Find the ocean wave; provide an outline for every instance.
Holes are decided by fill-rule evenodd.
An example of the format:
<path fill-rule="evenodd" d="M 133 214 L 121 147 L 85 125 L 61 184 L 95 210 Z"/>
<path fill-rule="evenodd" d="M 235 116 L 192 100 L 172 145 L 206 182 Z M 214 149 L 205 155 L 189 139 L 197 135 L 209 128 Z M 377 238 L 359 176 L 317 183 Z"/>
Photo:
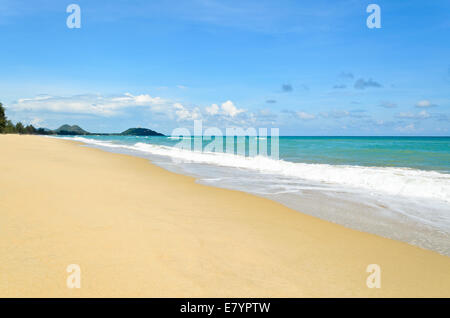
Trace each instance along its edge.
<path fill-rule="evenodd" d="M 154 155 L 165 156 L 185 162 L 192 162 L 257 171 L 264 174 L 274 174 L 301 180 L 312 181 L 330 185 L 338 185 L 380 193 L 430 199 L 435 199 L 450 202 L 450 175 L 432 171 L 427 171 L 408 168 L 380 167 L 372 167 L 341 165 L 296 163 L 282 160 L 277 160 L 261 156 L 251 157 L 215 152 L 197 152 L 173 147 L 150 144 L 138 142 L 132 145 L 124 145 L 80 137 L 69 137 L 65 138 L 99 146 L 126 149 Z"/>

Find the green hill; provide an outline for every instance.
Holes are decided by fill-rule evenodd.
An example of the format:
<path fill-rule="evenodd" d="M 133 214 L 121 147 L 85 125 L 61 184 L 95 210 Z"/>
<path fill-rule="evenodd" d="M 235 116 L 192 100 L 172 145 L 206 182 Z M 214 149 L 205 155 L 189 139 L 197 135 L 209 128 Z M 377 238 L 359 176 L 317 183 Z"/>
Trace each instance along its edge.
<path fill-rule="evenodd" d="M 121 133 L 120 134 L 120 135 L 131 136 L 164 136 L 163 134 L 156 132 L 150 129 L 142 128 L 131 128 Z"/>
<path fill-rule="evenodd" d="M 133 136 L 165 136 L 162 134 L 157 132 L 150 129 L 142 128 L 131 128 L 119 134 L 113 133 L 102 133 L 97 135 L 112 135 Z M 50 132 L 53 134 L 62 135 L 92 135 L 92 133 L 86 131 L 77 125 L 68 125 L 66 124 Z"/>
<path fill-rule="evenodd" d="M 72 125 L 72 126 L 65 124 L 67 125 L 63 125 L 57 129 L 53 130 L 53 132 L 59 135 L 89 135 L 90 133 L 84 130 L 80 127 L 76 125 Z"/>

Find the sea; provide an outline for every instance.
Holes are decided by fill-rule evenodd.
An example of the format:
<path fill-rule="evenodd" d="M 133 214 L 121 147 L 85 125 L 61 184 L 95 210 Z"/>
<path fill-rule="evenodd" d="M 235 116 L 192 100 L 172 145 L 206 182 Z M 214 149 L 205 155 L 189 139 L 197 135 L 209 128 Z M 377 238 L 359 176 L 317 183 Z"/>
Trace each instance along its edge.
<path fill-rule="evenodd" d="M 235 138 L 235 153 L 227 152 L 225 139 L 213 149 L 212 144 L 220 139 L 205 140 L 200 137 L 90 136 L 62 137 L 81 142 L 86 146 L 98 148 L 108 151 L 142 157 L 170 171 L 195 177 L 197 182 L 207 185 L 243 191 L 276 201 L 298 211 L 354 229 L 401 241 L 450 256 L 450 137 L 279 137 L 277 141 L 277 157 L 270 150 L 275 143 L 271 138 L 254 137 Z M 269 157 L 249 150 L 255 138 L 258 145 L 267 145 Z M 198 141 L 202 149 L 190 149 L 185 145 L 193 145 Z M 246 151 L 238 153 L 238 148 Z"/>

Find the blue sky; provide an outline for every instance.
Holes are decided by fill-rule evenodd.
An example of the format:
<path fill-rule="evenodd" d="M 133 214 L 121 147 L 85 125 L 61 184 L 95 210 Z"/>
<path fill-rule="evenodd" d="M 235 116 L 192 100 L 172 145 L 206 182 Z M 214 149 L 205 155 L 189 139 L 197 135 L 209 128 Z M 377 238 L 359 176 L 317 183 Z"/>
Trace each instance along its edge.
<path fill-rule="evenodd" d="M 21 121 L 42 127 L 55 128 L 65 123 L 78 124 L 91 132 L 118 132 L 130 127 L 147 127 L 169 134 L 175 127 L 191 127 L 194 119 L 202 119 L 205 126 L 279 127 L 281 135 L 450 135 L 450 1 L 440 1 L 368 1 L 346 0 L 339 1 L 257 0 L 234 1 L 216 0 L 164 0 L 160 1 L 90 0 L 0 0 L 0 100 L 7 108 L 7 115 L 14 121 Z M 66 7 L 73 2 L 81 7 L 81 29 L 68 29 Z M 368 29 L 366 8 L 372 2 L 381 7 L 381 29 Z"/>

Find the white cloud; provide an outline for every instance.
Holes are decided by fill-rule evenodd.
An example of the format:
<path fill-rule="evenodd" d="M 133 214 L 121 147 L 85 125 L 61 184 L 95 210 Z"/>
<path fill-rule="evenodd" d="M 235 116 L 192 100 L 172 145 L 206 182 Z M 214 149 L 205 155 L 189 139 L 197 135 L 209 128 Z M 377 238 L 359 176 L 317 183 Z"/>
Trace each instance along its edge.
<path fill-rule="evenodd" d="M 421 100 L 416 103 L 416 107 L 421 108 L 426 108 L 435 106 L 437 105 L 433 104 L 428 100 Z"/>
<path fill-rule="evenodd" d="M 202 111 L 197 107 L 187 107 L 178 102 L 167 100 L 147 94 L 134 95 L 130 93 L 126 93 L 121 95 L 105 96 L 98 94 L 89 94 L 64 97 L 45 95 L 40 95 L 33 98 L 23 98 L 12 104 L 11 107 L 14 111 L 45 111 L 58 113 L 87 114 L 102 116 L 112 116 L 122 114 L 125 109 L 138 107 L 142 109 L 154 112 L 166 114 L 170 118 L 180 121 L 202 119 Z M 234 105 L 232 101 L 228 100 L 220 105 L 214 104 L 204 109 L 207 115 L 220 115 L 226 118 L 233 118 L 246 111 L 243 109 L 239 109 Z"/>
<path fill-rule="evenodd" d="M 431 115 L 426 111 L 424 110 L 418 113 L 418 117 L 423 118 L 429 118 Z"/>
<path fill-rule="evenodd" d="M 299 119 L 306 120 L 314 119 L 316 116 L 314 114 L 310 114 L 302 111 L 298 111 L 297 113 L 296 111 L 296 114 Z"/>
<path fill-rule="evenodd" d="M 128 93 L 119 95 L 106 96 L 99 94 L 89 94 L 60 97 L 62 96 L 41 95 L 30 98 L 22 98 L 11 104 L 11 109 L 17 113 L 17 116 L 22 116 L 18 113 L 27 114 L 27 121 L 34 119 L 33 125 L 38 126 L 42 125 L 42 121 L 38 118 L 45 118 L 50 113 L 54 113 L 58 115 L 91 115 L 103 117 L 108 117 L 122 115 L 126 112 L 132 113 L 139 110 L 146 111 L 158 116 L 158 120 L 184 121 L 202 120 L 207 121 L 214 125 L 222 125 L 226 123 L 241 126 L 245 126 L 249 124 L 273 124 L 277 117 L 268 110 L 260 110 L 253 113 L 237 107 L 230 99 L 220 104 L 213 104 L 202 109 L 194 105 L 186 105 L 181 102 L 155 97 L 148 94 L 141 94 L 135 95 Z M 312 116 L 305 113 L 298 115 L 308 120 Z"/>
<path fill-rule="evenodd" d="M 96 115 L 109 116 L 119 114 L 121 109 L 133 107 L 148 107 L 152 109 L 168 103 L 159 97 L 153 97 L 147 94 L 143 94 L 135 96 L 129 93 L 117 96 L 103 96 L 99 94 L 93 94 L 79 95 L 67 97 L 63 97 L 46 95 L 40 95 L 33 98 L 23 98 L 12 104 L 13 111 L 47 111 L 65 113 L 92 114 Z"/>
<path fill-rule="evenodd" d="M 240 113 L 244 112 L 244 110 L 243 109 L 239 109 L 229 100 L 228 100 L 221 105 L 222 111 L 223 113 L 232 117 L 233 117 Z"/>
<path fill-rule="evenodd" d="M 210 107 L 206 107 L 205 110 L 209 115 L 215 115 L 219 113 L 219 106 L 217 104 L 212 104 Z"/>
<path fill-rule="evenodd" d="M 399 113 L 397 117 L 401 118 L 416 119 L 425 119 L 431 117 L 431 115 L 425 110 L 424 110 L 417 113 L 409 113 L 411 112 L 403 113 Z"/>
<path fill-rule="evenodd" d="M 160 104 L 164 102 L 160 97 L 151 97 L 151 96 L 147 94 L 143 94 L 136 96 L 130 95 L 132 94 L 127 93 L 126 95 L 129 97 L 129 101 L 131 102 L 135 101 L 137 105 L 145 105 L 156 104 Z"/>
<path fill-rule="evenodd" d="M 412 132 L 416 130 L 416 128 L 414 124 L 410 124 L 405 126 L 400 126 L 396 128 L 397 131 L 404 132 Z"/>
<path fill-rule="evenodd" d="M 213 104 L 209 107 L 205 108 L 206 113 L 210 115 L 217 115 L 219 114 L 231 117 L 234 117 L 239 114 L 245 112 L 245 110 L 243 109 L 238 109 L 234 104 L 232 101 L 229 100 L 221 104 L 220 109 L 217 104 Z"/>
<path fill-rule="evenodd" d="M 189 110 L 181 104 L 180 103 L 176 103 L 172 106 L 174 107 L 176 116 L 178 121 L 189 121 L 196 120 L 201 118 L 201 114 L 199 109 L 197 108 L 192 109 L 194 110 Z"/>

